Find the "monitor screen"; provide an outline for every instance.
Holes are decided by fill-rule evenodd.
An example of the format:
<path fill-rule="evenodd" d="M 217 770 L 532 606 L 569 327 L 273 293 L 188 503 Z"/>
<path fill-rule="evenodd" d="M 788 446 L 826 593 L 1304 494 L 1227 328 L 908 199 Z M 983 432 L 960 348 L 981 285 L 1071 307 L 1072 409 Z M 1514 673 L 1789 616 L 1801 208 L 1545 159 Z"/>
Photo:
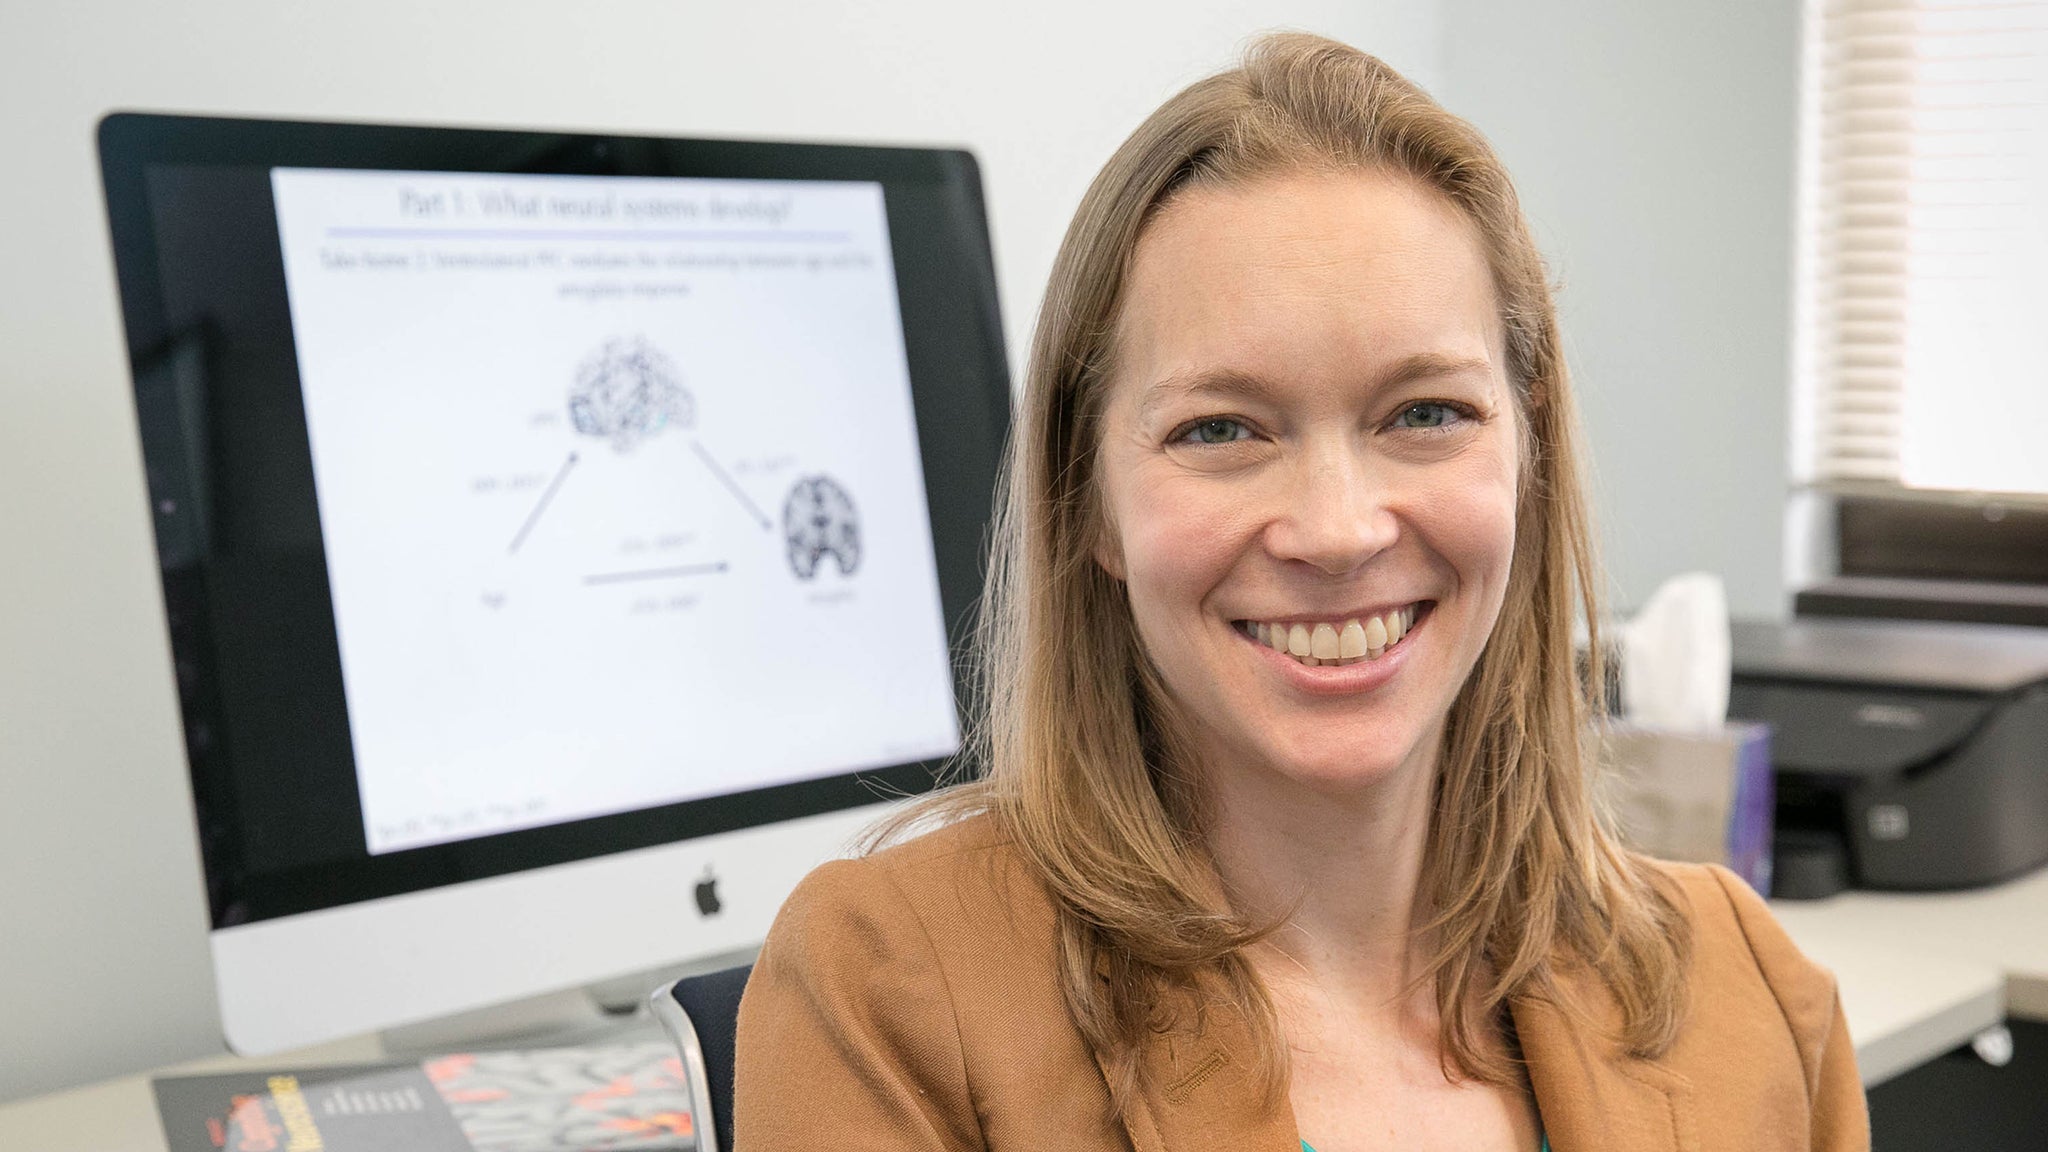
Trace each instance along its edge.
<path fill-rule="evenodd" d="M 949 151 L 118 115 L 101 124 L 102 161 L 226 1017 L 259 1048 L 458 1010 L 516 991 L 553 988 L 756 938 L 799 870 L 878 798 L 926 789 L 961 743 L 959 651 L 970 627 L 1009 398 L 984 213 L 972 157 Z M 671 894 L 677 928 L 615 947 L 587 938 L 544 972 L 480 980 L 473 967 L 487 948 L 536 950 L 535 938 L 440 939 L 463 916 L 553 920 L 583 935 L 623 914 L 603 902 L 641 878 Z M 282 988 L 251 996 L 238 980 L 336 952 L 334 981 L 403 955 L 403 990 L 366 988 L 315 1024 L 281 1020 Z M 461 995 L 422 993 L 422 948 L 461 974 Z M 447 901 L 487 897 L 517 911 L 451 913 Z M 721 868 L 738 903 L 700 894 Z"/>
<path fill-rule="evenodd" d="M 367 848 L 372 854 L 951 755 L 960 739 L 881 184 L 273 169 L 272 183 Z"/>

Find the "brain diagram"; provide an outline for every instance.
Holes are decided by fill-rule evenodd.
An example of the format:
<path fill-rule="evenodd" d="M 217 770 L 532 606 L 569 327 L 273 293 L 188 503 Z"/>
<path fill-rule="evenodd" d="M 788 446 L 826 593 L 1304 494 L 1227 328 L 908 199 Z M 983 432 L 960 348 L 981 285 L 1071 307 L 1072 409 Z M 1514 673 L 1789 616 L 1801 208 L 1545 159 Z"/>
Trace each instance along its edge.
<path fill-rule="evenodd" d="M 696 425 L 697 404 L 672 359 L 641 335 L 613 337 L 578 365 L 567 402 L 575 434 L 609 440 L 618 453 L 627 453 L 667 428 L 690 429 Z M 862 561 L 863 546 L 859 516 L 849 490 L 829 475 L 814 473 L 800 477 L 790 489 L 783 505 L 782 524 L 788 563 L 797 580 L 813 581 L 830 558 L 843 578 L 855 575 Z M 688 445 L 725 490 L 742 504 L 762 530 L 773 533 L 773 523 L 711 449 L 692 438 Z M 517 553 L 578 459 L 572 451 L 513 539 L 508 551 Z"/>
<path fill-rule="evenodd" d="M 849 576 L 857 570 L 861 557 L 861 538 L 857 512 L 846 489 L 829 477 L 822 474 L 804 477 L 793 486 L 784 504 L 783 519 L 789 563 L 796 576 L 806 581 L 815 578 L 825 557 L 832 557 L 842 575 Z"/>
<path fill-rule="evenodd" d="M 578 367 L 568 406 L 577 433 L 610 440 L 616 451 L 624 452 L 668 426 L 689 427 L 695 420 L 695 398 L 681 385 L 680 375 L 672 361 L 641 337 L 612 339 Z"/>

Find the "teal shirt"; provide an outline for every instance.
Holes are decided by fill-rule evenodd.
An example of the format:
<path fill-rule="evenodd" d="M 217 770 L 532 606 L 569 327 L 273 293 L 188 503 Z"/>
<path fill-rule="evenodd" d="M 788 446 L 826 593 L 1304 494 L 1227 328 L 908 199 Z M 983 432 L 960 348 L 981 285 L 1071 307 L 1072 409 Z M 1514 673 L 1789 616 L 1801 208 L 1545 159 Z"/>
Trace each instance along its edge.
<path fill-rule="evenodd" d="M 1304 1139 L 1300 1144 L 1300 1152 L 1315 1152 L 1315 1148 Z M 1550 1138 L 1546 1135 L 1542 1140 L 1542 1152 L 1550 1152 Z"/>

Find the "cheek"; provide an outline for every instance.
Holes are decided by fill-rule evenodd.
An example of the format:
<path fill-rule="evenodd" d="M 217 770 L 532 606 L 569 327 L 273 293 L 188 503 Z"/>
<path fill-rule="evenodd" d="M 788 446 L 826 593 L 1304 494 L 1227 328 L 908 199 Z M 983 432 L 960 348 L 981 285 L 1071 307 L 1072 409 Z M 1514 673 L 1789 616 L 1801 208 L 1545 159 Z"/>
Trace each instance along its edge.
<path fill-rule="evenodd" d="M 1150 481 L 1136 476 L 1121 493 L 1114 515 L 1133 612 L 1151 641 L 1161 627 L 1176 629 L 1196 624 L 1193 612 L 1209 591 L 1226 576 L 1239 552 L 1243 512 L 1230 501 L 1209 498 L 1199 485 Z"/>
<path fill-rule="evenodd" d="M 1471 460 L 1470 467 L 1444 476 L 1429 500 L 1429 535 L 1436 550 L 1449 561 L 1461 581 L 1479 591 L 1489 612 L 1497 610 L 1504 593 L 1516 545 L 1518 492 L 1515 455 L 1511 449 Z"/>

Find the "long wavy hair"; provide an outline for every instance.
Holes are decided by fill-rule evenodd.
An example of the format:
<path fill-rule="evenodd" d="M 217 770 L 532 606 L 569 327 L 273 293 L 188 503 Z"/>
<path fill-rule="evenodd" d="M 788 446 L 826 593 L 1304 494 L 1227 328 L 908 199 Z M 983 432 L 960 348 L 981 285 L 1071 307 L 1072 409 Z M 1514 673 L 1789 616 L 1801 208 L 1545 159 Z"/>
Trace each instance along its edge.
<path fill-rule="evenodd" d="M 1593 550 L 1572 404 L 1548 277 L 1504 168 L 1479 133 L 1376 58 L 1315 35 L 1274 34 L 1255 41 L 1239 67 L 1197 82 L 1165 103 L 1121 145 L 1089 188 L 1061 245 L 1038 320 L 1005 472 L 975 661 L 977 707 L 967 759 L 979 776 L 928 797 L 877 836 L 977 812 L 997 820 L 1055 901 L 1065 996 L 1077 1026 L 1103 1062 L 1120 1109 L 1136 1090 L 1141 1048 L 1187 991 L 1204 987 L 1246 1007 L 1267 1088 L 1285 1086 L 1286 1049 L 1270 999 L 1245 950 L 1272 929 L 1222 907 L 1204 842 L 1200 791 L 1172 722 L 1171 700 L 1139 641 L 1125 591 L 1092 557 L 1104 521 L 1095 471 L 1103 400 L 1114 373 L 1117 324 L 1136 244 L 1159 207 L 1188 190 L 1302 172 L 1401 172 L 1433 188 L 1476 224 L 1490 265 L 1523 432 L 1515 552 L 1498 624 L 1448 714 L 1421 879 L 1434 949 L 1420 979 L 1433 983 L 1446 1073 L 1506 1084 L 1521 1074 L 1492 1037 L 1507 1001 L 1528 996 L 1557 1003 L 1557 965 L 1587 964 L 1616 997 L 1625 1047 L 1642 1056 L 1668 1049 L 1679 1027 L 1689 933 L 1669 891 L 1603 827 L 1592 798 L 1586 684 L 1602 683 Z M 1574 623 L 1593 630 L 1591 676 L 1575 663 Z"/>

